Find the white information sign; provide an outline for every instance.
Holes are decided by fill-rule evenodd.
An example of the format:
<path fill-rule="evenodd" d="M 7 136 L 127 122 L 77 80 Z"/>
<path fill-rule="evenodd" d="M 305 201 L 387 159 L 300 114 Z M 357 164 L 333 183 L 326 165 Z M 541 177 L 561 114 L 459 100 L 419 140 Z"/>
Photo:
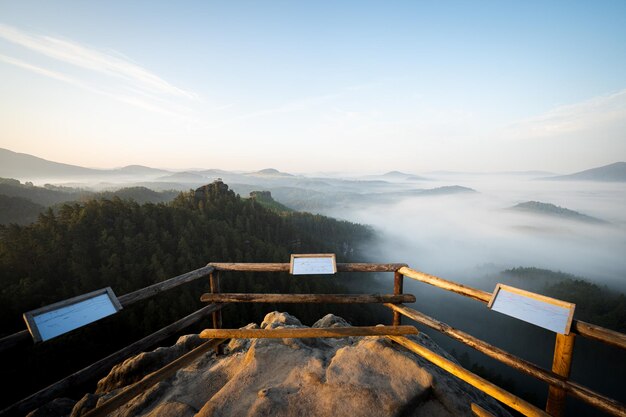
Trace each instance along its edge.
<path fill-rule="evenodd" d="M 103 318 L 114 314 L 122 308 L 111 288 L 106 288 L 91 293 L 85 294 L 31 311 L 24 314 L 24 318 L 35 342 L 45 341 Z"/>
<path fill-rule="evenodd" d="M 321 274 L 333 274 L 337 272 L 335 254 L 296 254 L 291 256 L 290 269 L 290 273 L 294 275 Z"/>
<path fill-rule="evenodd" d="M 569 334 L 575 306 L 574 304 L 541 295 L 498 283 L 488 307 L 495 311 L 511 316 L 557 333 L 565 334 Z"/>

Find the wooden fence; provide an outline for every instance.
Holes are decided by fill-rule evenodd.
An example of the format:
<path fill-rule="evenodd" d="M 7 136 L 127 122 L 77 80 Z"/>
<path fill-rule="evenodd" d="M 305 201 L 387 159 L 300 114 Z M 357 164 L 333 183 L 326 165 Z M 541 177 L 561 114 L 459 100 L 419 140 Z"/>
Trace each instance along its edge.
<path fill-rule="evenodd" d="M 394 272 L 393 294 L 227 294 L 220 292 L 220 271 L 263 272 L 289 272 L 290 263 L 211 263 L 204 267 L 119 297 L 121 304 L 125 306 L 183 284 L 208 275 L 211 293 L 202 295 L 202 300 L 211 304 L 155 333 L 36 393 L 1 411 L 0 415 L 22 415 L 61 395 L 71 387 L 92 380 L 106 372 L 115 364 L 149 347 L 210 314 L 213 318 L 213 328 L 202 332 L 201 337 L 209 339 L 206 343 L 140 381 L 88 413 L 87 417 L 102 416 L 107 414 L 214 347 L 219 352 L 223 342 L 231 338 L 274 337 L 344 337 L 358 335 L 375 335 L 386 337 L 422 357 L 526 416 L 563 416 L 566 395 L 570 395 L 612 415 L 626 417 L 626 408 L 623 404 L 569 380 L 569 374 L 573 357 L 573 348 L 576 335 L 621 348 L 626 350 L 626 335 L 596 325 L 574 320 L 570 336 L 557 334 L 556 338 L 552 370 L 547 370 L 455 328 L 404 305 L 416 301 L 413 295 L 403 293 L 403 279 L 407 277 L 485 303 L 490 301 L 493 294 L 412 269 L 405 264 L 338 263 L 337 272 Z M 257 329 L 253 332 L 237 329 L 221 329 L 221 308 L 227 304 L 240 302 L 285 303 L 381 303 L 393 312 L 392 326 L 356 327 L 345 330 L 325 328 L 319 329 L 276 329 L 264 332 Z M 402 316 L 440 332 L 498 361 L 549 385 L 548 400 L 544 411 L 406 337 L 418 331 L 412 326 L 401 326 Z M 27 330 L 0 339 L 0 352 L 30 341 L 29 334 Z M 472 403 L 476 415 L 486 415 L 484 410 Z"/>

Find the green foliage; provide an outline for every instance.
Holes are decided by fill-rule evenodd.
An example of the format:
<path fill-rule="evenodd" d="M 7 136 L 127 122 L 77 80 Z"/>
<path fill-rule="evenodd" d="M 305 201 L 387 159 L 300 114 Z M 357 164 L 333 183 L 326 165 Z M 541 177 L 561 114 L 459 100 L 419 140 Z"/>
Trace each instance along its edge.
<path fill-rule="evenodd" d="M 303 213 L 277 214 L 253 200 L 242 200 L 222 183 L 215 183 L 198 190 L 180 194 L 171 204 L 139 204 L 118 198 L 93 200 L 62 205 L 56 213 L 50 209 L 41 215 L 36 223 L 28 226 L 0 226 L 0 312 L 0 328 L 4 334 L 21 327 L 21 312 L 110 285 L 117 294 L 124 294 L 176 275 L 202 266 L 211 261 L 236 262 L 287 262 L 291 252 L 335 252 L 340 260 L 355 256 L 355 242 L 367 241 L 372 232 L 365 227 L 320 216 Z"/>
<path fill-rule="evenodd" d="M 43 212 L 35 223 L 26 226 L 10 225 L 0 227 L 0 333 L 7 334 L 24 329 L 21 313 L 61 300 L 111 285 L 117 295 L 122 295 L 213 262 L 288 262 L 290 253 L 305 252 L 335 252 L 340 262 L 360 260 L 357 244 L 366 244 L 372 236 L 371 230 L 359 225 L 304 213 L 278 213 L 264 207 L 253 199 L 243 200 L 222 183 L 214 183 L 197 190 L 179 194 L 171 203 L 141 204 L 116 197 L 67 204 Z M 128 307 L 116 315 L 45 343 L 3 355 L 0 361 L 5 377 L 14 382 L 5 393 L 4 404 L 18 399 L 187 315 L 201 307 L 200 295 L 208 290 L 208 279 L 201 279 Z M 221 273 L 222 290 L 230 292 L 276 292 L 280 293 L 349 292 L 339 285 L 336 277 L 295 277 L 285 274 Z M 275 309 L 291 312 L 308 325 L 330 311 L 358 324 L 374 323 L 374 311 L 365 306 L 277 305 L 255 305 L 228 306 L 224 313 L 224 326 L 235 327 L 262 320 L 264 314 Z M 197 331 L 208 325 L 206 321 L 188 332 Z"/>
<path fill-rule="evenodd" d="M 277 201 L 273 199 L 270 191 L 251 191 L 250 194 L 250 199 L 253 199 L 262 205 L 266 207 L 275 211 L 282 212 L 289 212 L 293 211 L 293 210 Z"/>
<path fill-rule="evenodd" d="M 171 191 L 164 191 L 158 192 L 145 187 L 138 186 L 136 187 L 127 187 L 114 191 L 109 191 L 97 193 L 93 198 L 98 198 L 111 199 L 115 197 L 118 197 L 124 200 L 129 200 L 134 201 L 140 204 L 151 203 L 157 203 L 168 202 L 174 199 L 180 192 L 169 190 Z"/>
<path fill-rule="evenodd" d="M 45 207 L 32 202 L 24 198 L 18 197 L 9 197 L 4 195 L 0 195 L 0 224 L 7 224 L 11 223 L 22 224 L 26 224 L 31 223 L 37 219 L 39 214 L 45 210 Z"/>
<path fill-rule="evenodd" d="M 42 187 L 38 187 L 29 182 L 22 184 L 20 181 L 13 179 L 0 178 L 0 195 L 4 195 L 10 197 L 19 197 L 27 199 L 39 205 L 48 206 L 68 201 L 77 200 L 90 193 L 80 189 L 65 187 L 57 187 L 49 185 Z"/>

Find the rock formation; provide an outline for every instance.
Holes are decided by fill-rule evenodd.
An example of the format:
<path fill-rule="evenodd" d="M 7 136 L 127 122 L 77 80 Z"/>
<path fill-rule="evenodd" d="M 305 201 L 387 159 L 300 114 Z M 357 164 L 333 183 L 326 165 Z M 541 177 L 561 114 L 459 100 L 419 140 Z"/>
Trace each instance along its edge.
<path fill-rule="evenodd" d="M 341 339 L 239 339 L 230 341 L 223 356 L 215 357 L 214 353 L 208 354 L 170 378 L 162 381 L 117 410 L 114 416 L 196 416 L 200 417 L 219 416 L 420 416 L 438 417 L 471 416 L 470 404 L 474 402 L 497 416 L 510 416 L 496 401 L 419 357 L 384 338 L 374 337 L 352 337 Z M 108 376 L 99 382 L 96 393 L 86 395 L 72 408 L 71 417 L 77 417 L 141 378 L 202 343 L 197 335 L 182 336 L 174 346 L 140 354 L 114 367 Z M 298 319 L 286 313 L 272 312 L 265 317 L 261 328 L 303 327 Z M 412 339 L 449 359 L 455 360 L 423 333 Z M 350 326 L 343 318 L 328 314 L 312 327 Z M 255 323 L 246 328 L 259 328 Z M 67 401 L 61 404 L 68 410 Z"/>

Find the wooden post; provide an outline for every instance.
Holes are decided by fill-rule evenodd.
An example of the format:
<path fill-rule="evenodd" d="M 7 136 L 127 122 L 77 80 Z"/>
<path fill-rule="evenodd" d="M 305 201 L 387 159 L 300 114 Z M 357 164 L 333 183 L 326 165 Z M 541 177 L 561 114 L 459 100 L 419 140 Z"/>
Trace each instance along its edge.
<path fill-rule="evenodd" d="M 403 276 L 400 272 L 396 271 L 394 273 L 394 295 L 399 295 L 403 293 Z M 395 310 L 393 313 L 393 320 L 392 325 L 397 326 L 401 325 L 401 314 Z"/>
<path fill-rule="evenodd" d="M 217 272 L 212 272 L 209 276 L 211 293 L 220 293 L 220 280 L 219 271 L 215 271 Z M 216 329 L 220 329 L 222 326 L 222 320 L 221 309 L 212 314 L 213 328 Z M 223 344 L 218 344 L 215 348 L 216 355 L 223 354 Z"/>
<path fill-rule="evenodd" d="M 575 337 L 573 333 L 566 335 L 557 333 L 553 360 L 552 371 L 557 374 L 566 378 L 569 378 L 571 367 Z M 563 417 L 565 409 L 566 392 L 562 389 L 554 386 L 550 386 L 546 407 L 546 411 L 552 416 L 557 417 Z"/>

